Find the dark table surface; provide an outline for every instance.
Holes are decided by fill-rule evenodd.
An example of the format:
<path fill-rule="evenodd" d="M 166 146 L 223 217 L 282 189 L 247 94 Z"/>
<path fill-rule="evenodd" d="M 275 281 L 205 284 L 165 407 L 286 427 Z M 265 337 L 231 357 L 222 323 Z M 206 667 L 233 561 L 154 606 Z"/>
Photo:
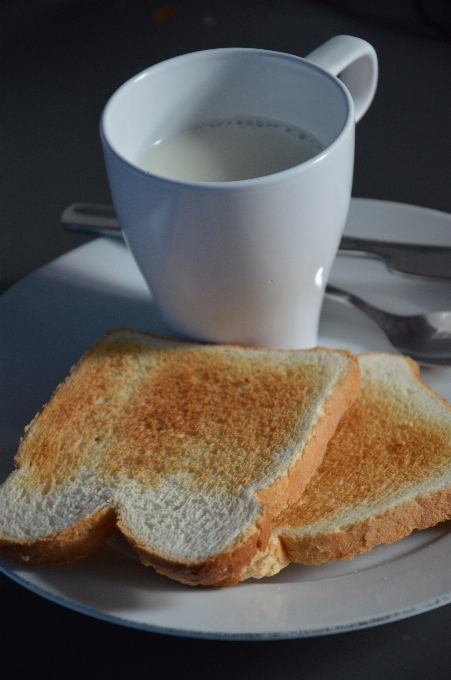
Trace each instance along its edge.
<path fill-rule="evenodd" d="M 153 0 L 1 0 L 0 5 L 1 54 L 0 65 L 0 179 L 0 291 L 61 254 L 87 241 L 86 237 L 63 232 L 59 214 L 68 204 L 79 201 L 111 202 L 98 136 L 98 120 L 106 100 L 121 83 L 152 63 L 186 52 L 221 46 L 249 46 L 283 51 L 303 56 L 334 34 L 346 33 L 367 39 L 376 49 L 381 67 L 377 98 L 357 129 L 354 196 L 393 200 L 451 212 L 451 13 L 449 1 L 371 0 L 318 1 L 306 0 L 200 0 L 167 4 Z M 451 677 L 450 604 L 421 615 L 369 629 L 317 638 L 266 642 L 231 642 L 177 638 L 125 628 L 71 611 L 29 592 L 2 575 L 0 579 L 0 673 L 8 679 L 23 671 L 33 678 L 107 678 L 138 677 L 255 678 L 414 679 Z"/>

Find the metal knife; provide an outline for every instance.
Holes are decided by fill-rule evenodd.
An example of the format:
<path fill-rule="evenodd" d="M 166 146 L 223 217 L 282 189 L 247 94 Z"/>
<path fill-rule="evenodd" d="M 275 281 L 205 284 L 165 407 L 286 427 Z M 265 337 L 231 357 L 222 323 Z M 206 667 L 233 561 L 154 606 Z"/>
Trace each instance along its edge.
<path fill-rule="evenodd" d="M 381 260 L 390 271 L 414 277 L 444 281 L 451 281 L 451 247 L 388 242 L 384 241 L 345 236 L 341 240 L 338 255 L 364 257 Z M 123 240 L 122 232 L 112 205 L 85 203 L 75 203 L 65 209 L 61 217 L 63 223 L 68 230 L 110 237 Z"/>

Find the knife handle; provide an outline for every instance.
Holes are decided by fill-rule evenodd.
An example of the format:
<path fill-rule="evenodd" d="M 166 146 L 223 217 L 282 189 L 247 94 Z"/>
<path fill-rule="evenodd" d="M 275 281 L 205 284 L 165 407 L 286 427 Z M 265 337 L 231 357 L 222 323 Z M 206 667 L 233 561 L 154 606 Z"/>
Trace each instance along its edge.
<path fill-rule="evenodd" d="M 341 241 L 338 254 L 374 258 L 382 260 L 390 271 L 417 277 L 431 279 L 429 278 L 451 281 L 451 247 L 388 242 L 344 236 Z"/>
<path fill-rule="evenodd" d="M 71 231 L 112 238 L 119 240 L 123 240 L 122 231 L 113 206 L 105 204 L 77 203 L 69 206 L 62 212 L 61 219 L 66 229 Z"/>

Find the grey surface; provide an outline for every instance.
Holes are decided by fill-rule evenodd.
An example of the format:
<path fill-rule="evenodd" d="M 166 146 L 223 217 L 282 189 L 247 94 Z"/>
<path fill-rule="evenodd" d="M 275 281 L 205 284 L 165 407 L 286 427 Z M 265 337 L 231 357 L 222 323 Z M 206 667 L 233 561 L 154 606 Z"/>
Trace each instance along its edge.
<path fill-rule="evenodd" d="M 153 11 L 166 3 L 147 0 L 107 0 L 59 1 L 18 0 L 0 3 L 0 179 L 0 290 L 5 288 L 36 268 L 88 239 L 62 231 L 58 217 L 67 204 L 78 201 L 110 202 L 98 135 L 98 118 L 108 97 L 124 80 L 153 63 L 184 52 L 213 47 L 238 45 L 280 50 L 302 56 L 336 33 L 350 33 L 371 41 L 379 55 L 381 80 L 373 106 L 358 126 L 354 195 L 405 202 L 451 212 L 451 42 L 424 27 L 408 0 L 332 3 L 297 0 L 217 0 L 173 3 L 176 13 L 174 19 L 159 24 L 152 21 Z M 80 615 L 39 598 L 2 576 L 0 580 L 0 649 L 2 676 L 8 678 L 25 671 L 35 678 L 91 678 L 154 677 L 223 678 L 392 679 L 448 678 L 451 658 L 449 638 L 451 611 L 450 605 L 413 618 L 365 630 L 323 638 L 265 643 L 231 643 L 171 638 L 123 628 Z"/>

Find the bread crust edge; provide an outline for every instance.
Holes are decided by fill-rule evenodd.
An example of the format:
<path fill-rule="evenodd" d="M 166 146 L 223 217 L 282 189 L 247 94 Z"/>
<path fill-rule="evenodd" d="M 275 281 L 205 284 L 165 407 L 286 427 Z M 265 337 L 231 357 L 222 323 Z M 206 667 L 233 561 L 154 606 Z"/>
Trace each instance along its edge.
<path fill-rule="evenodd" d="M 106 507 L 84 518 L 78 523 L 55 534 L 38 539 L 24 540 L 10 539 L 4 536 L 0 536 L 0 553 L 13 560 L 28 566 L 39 566 L 72 563 L 92 553 L 110 540 L 116 531 L 116 511 L 112 508 Z"/>
<path fill-rule="evenodd" d="M 240 581 L 242 571 L 250 562 L 256 551 L 260 532 L 256 531 L 242 540 L 230 550 L 222 553 L 212 559 L 197 563 L 185 563 L 172 561 L 149 551 L 137 543 L 134 539 L 119 522 L 118 527 L 140 557 L 141 562 L 146 566 L 151 566 L 159 573 L 186 585 L 195 586 L 199 585 L 217 587 L 233 586 Z"/>
<path fill-rule="evenodd" d="M 424 496 L 414 498 L 399 506 L 378 515 L 358 522 L 348 527 L 339 528 L 313 536 L 296 537 L 282 527 L 279 532 L 279 538 L 291 562 L 307 565 L 313 565 L 345 559 L 352 559 L 355 555 L 367 553 L 374 547 L 381 544 L 390 544 L 409 535 L 415 530 L 420 530 L 432 527 L 443 521 L 451 519 L 451 488 L 445 488 Z"/>

